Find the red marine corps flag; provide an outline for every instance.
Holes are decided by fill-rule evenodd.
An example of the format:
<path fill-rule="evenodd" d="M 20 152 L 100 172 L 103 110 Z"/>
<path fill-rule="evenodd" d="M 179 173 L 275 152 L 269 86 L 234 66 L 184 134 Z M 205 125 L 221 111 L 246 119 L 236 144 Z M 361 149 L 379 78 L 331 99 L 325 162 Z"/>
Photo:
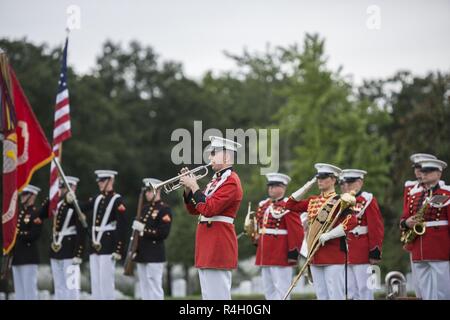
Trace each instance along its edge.
<path fill-rule="evenodd" d="M 18 204 L 18 195 L 31 179 L 34 172 L 51 161 L 53 156 L 50 146 L 17 79 L 15 74 L 7 59 L 6 54 L 0 51 L 0 131 L 3 144 L 3 194 L 2 217 L 3 245 L 3 253 L 8 254 L 15 245 Z"/>

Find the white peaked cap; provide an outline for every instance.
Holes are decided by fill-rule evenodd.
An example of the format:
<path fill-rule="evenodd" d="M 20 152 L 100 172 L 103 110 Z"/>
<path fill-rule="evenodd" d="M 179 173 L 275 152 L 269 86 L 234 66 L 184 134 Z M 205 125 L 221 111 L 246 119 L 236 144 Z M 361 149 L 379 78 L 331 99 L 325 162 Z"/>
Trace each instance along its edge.
<path fill-rule="evenodd" d="M 364 177 L 367 173 L 366 171 L 358 169 L 343 169 L 341 173 L 340 178 L 345 180 L 346 179 L 364 179 Z"/>
<path fill-rule="evenodd" d="M 67 181 L 70 185 L 74 185 L 76 186 L 80 180 L 79 178 L 72 176 L 66 176 Z"/>
<path fill-rule="evenodd" d="M 332 174 L 338 178 L 342 170 L 338 167 L 330 164 L 322 163 L 316 163 L 314 166 L 317 171 L 318 174 Z"/>
<path fill-rule="evenodd" d="M 145 178 L 142 180 L 144 185 L 147 187 L 149 187 L 149 186 L 158 184 L 162 182 L 161 180 L 153 178 Z"/>
<path fill-rule="evenodd" d="M 447 167 L 447 163 L 443 161 L 436 159 L 425 159 L 418 162 L 418 164 L 420 164 L 422 168 L 422 169 L 427 168 L 434 168 L 440 170 L 438 171 L 442 171 Z"/>
<path fill-rule="evenodd" d="M 412 154 L 410 157 L 411 162 L 413 162 L 415 164 L 422 160 L 431 159 L 436 159 L 436 156 L 430 154 L 422 153 L 415 153 L 417 154 Z"/>
<path fill-rule="evenodd" d="M 27 192 L 37 195 L 41 190 L 40 188 L 33 185 L 29 185 L 31 184 L 27 185 L 22 191 L 23 192 Z"/>
<path fill-rule="evenodd" d="M 280 173 L 269 173 L 265 175 L 268 181 L 268 183 L 281 183 L 285 185 L 289 185 L 288 184 L 291 180 L 291 178 L 287 175 Z"/>
<path fill-rule="evenodd" d="M 236 150 L 242 146 L 238 143 L 231 140 L 216 136 L 210 136 L 209 138 L 211 142 L 210 146 L 209 146 L 208 150 L 211 150 L 217 148 L 222 148 L 227 150 L 236 151 L 238 151 Z"/>
<path fill-rule="evenodd" d="M 95 173 L 96 174 L 98 178 L 112 178 L 118 174 L 118 172 L 117 171 L 109 170 L 96 170 Z"/>

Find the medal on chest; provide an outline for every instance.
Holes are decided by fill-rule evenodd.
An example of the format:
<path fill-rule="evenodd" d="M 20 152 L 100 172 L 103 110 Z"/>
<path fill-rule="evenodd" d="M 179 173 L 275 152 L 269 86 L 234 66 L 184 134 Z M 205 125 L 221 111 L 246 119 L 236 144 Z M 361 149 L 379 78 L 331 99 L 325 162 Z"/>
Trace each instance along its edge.
<path fill-rule="evenodd" d="M 358 202 L 353 208 L 353 210 L 355 214 L 359 214 L 362 210 L 364 208 L 365 202 Z"/>

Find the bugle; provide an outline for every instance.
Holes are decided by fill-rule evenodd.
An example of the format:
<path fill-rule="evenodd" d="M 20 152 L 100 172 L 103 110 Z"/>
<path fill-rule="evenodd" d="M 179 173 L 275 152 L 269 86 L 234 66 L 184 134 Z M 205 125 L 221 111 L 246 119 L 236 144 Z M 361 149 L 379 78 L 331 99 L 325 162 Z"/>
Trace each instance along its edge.
<path fill-rule="evenodd" d="M 198 180 L 208 175 L 208 168 L 209 166 L 210 168 L 211 164 L 210 162 L 209 164 L 201 166 L 191 170 L 182 173 L 177 176 L 157 184 L 149 183 L 151 184 L 147 187 L 149 188 L 153 191 L 160 190 L 158 189 L 163 189 L 166 194 L 178 189 L 183 186 L 180 183 L 180 178 L 184 176 L 193 174 L 196 178 Z M 198 173 L 202 171 L 205 171 L 202 173 Z"/>

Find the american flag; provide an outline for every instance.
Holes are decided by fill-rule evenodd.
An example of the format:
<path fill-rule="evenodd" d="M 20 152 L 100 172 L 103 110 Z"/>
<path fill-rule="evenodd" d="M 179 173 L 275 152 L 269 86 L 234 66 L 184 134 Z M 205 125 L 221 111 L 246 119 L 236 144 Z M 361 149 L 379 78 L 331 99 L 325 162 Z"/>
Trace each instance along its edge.
<path fill-rule="evenodd" d="M 58 93 L 56 97 L 56 101 L 54 121 L 53 138 L 53 142 L 52 146 L 54 155 L 60 159 L 60 153 L 62 145 L 62 142 L 71 137 L 70 107 L 69 100 L 69 92 L 67 82 L 67 58 L 68 38 L 66 38 L 62 59 L 61 70 L 58 85 Z M 49 197 L 50 201 L 49 206 L 49 215 L 52 216 L 56 211 L 58 200 L 58 193 L 59 185 L 57 168 L 52 161 L 50 176 L 50 188 Z"/>

